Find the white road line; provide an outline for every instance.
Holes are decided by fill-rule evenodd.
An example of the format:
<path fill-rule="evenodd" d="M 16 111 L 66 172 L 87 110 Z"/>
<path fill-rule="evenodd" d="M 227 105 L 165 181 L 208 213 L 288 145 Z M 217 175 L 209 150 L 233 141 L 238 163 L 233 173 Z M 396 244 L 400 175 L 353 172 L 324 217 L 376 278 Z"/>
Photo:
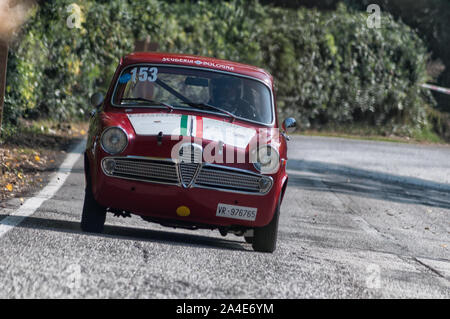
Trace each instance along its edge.
<path fill-rule="evenodd" d="M 54 196 L 62 186 L 69 175 L 73 167 L 81 155 L 85 148 L 85 141 L 82 141 L 71 150 L 57 171 L 52 177 L 49 183 L 35 196 L 25 201 L 21 207 L 0 221 L 0 237 L 4 236 L 9 231 L 18 225 L 28 217 L 35 213 L 36 210 L 47 200 Z"/>

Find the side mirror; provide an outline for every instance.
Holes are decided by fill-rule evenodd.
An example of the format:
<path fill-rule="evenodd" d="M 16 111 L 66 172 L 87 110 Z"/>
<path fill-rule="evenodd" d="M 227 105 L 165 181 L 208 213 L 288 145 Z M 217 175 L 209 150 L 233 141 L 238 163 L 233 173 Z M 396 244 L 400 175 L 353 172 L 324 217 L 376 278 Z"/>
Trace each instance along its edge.
<path fill-rule="evenodd" d="M 296 121 L 295 119 L 290 117 L 290 118 L 285 119 L 282 125 L 282 129 L 287 133 L 293 133 L 296 129 L 297 126 Z"/>
<path fill-rule="evenodd" d="M 98 108 L 103 102 L 104 101 L 104 97 L 103 94 L 98 92 L 93 94 L 90 99 L 91 104 L 94 108 Z"/>

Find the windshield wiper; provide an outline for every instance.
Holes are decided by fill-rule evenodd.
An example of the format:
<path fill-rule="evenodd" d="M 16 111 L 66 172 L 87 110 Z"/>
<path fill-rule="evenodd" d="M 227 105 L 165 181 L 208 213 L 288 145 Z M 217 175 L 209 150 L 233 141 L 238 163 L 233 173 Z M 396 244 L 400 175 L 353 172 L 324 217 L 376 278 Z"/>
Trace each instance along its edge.
<path fill-rule="evenodd" d="M 139 101 L 146 102 L 150 103 L 154 105 L 161 105 L 169 109 L 170 112 L 172 112 L 174 108 L 173 107 L 173 106 L 163 102 L 156 101 L 154 100 L 141 97 L 136 97 L 138 98 L 122 98 L 121 101 Z"/>
<path fill-rule="evenodd" d="M 215 106 L 207 103 L 202 103 L 186 102 L 182 102 L 192 107 L 202 109 L 206 108 L 213 109 L 222 113 L 226 114 L 231 118 L 231 122 L 233 122 L 236 118 L 236 116 L 232 113 L 230 112 Z"/>

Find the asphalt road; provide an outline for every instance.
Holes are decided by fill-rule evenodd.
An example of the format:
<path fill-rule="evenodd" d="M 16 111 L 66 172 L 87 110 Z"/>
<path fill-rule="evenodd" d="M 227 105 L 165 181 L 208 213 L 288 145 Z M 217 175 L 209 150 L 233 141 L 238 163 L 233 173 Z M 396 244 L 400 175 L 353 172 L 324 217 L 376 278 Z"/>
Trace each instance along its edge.
<path fill-rule="evenodd" d="M 40 198 L 44 201 L 36 211 L 0 237 L 0 298 L 52 298 L 71 297 L 92 298 L 333 298 L 424 297 L 450 298 L 450 148 L 311 137 L 294 137 L 289 144 L 289 185 L 281 210 L 278 248 L 274 254 L 255 253 L 242 237 L 232 235 L 222 238 L 217 231 L 192 231 L 166 228 L 145 222 L 137 217 L 124 219 L 108 216 L 104 235 L 83 234 L 79 227 L 84 193 L 83 163 L 80 156 L 57 194 L 50 198 Z M 0 226 L 15 219 L 19 222 L 24 216 L 17 215 L 17 200 L 11 200 L 0 212 Z"/>

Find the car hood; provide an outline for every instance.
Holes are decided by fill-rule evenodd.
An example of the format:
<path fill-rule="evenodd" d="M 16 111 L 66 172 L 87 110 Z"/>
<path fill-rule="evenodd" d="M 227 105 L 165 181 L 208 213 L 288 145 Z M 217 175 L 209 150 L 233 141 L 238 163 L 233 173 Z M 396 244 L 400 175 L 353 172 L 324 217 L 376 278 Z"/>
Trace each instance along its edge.
<path fill-rule="evenodd" d="M 256 137 L 258 132 L 256 128 L 233 123 L 227 119 L 223 120 L 197 115 L 170 113 L 135 113 L 131 114 L 126 114 L 137 136 L 154 136 L 161 134 L 165 136 L 169 135 L 174 136 L 184 136 L 220 142 L 230 146 L 241 148 L 246 148 L 252 139 Z"/>

